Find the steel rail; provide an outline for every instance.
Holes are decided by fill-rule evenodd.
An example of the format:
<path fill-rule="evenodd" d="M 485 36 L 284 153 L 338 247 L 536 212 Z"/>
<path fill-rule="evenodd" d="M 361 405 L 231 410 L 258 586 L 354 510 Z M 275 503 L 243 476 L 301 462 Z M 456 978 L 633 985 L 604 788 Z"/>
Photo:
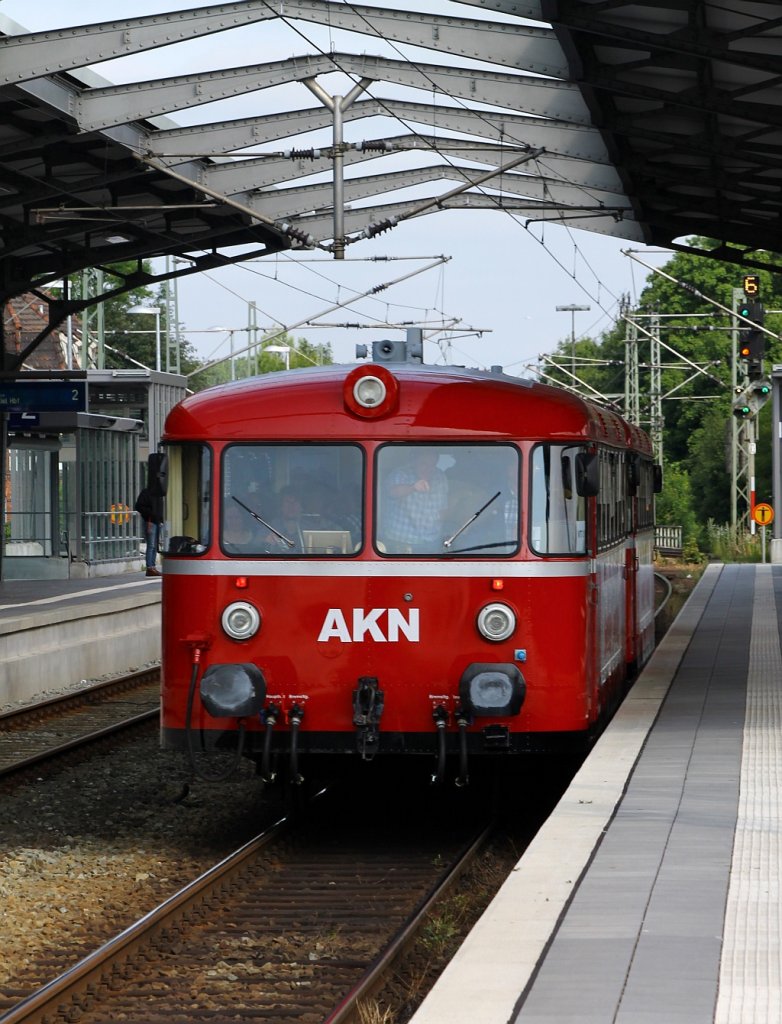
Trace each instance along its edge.
<path fill-rule="evenodd" d="M 494 827 L 491 823 L 471 842 L 446 875 L 421 902 L 380 955 L 335 1010 L 324 1020 L 323 1024 L 345 1024 L 358 1019 L 359 1002 L 372 996 L 383 985 L 388 970 L 399 957 L 412 943 L 417 933 L 434 906 L 468 866 L 486 842 Z"/>
<path fill-rule="evenodd" d="M 121 958 L 126 958 L 166 927 L 171 925 L 177 914 L 182 914 L 195 905 L 196 901 L 208 899 L 245 861 L 254 856 L 266 845 L 276 839 L 291 822 L 283 816 L 258 835 L 190 883 L 163 903 L 62 974 L 0 1017 L 0 1024 L 42 1024 L 46 1021 L 58 1018 L 58 1009 L 74 997 L 90 992 L 98 984 L 107 967 Z M 67 1015 L 60 1019 L 70 1019 Z"/>
<path fill-rule="evenodd" d="M 62 755 L 72 750 L 87 746 L 92 743 L 159 717 L 160 709 L 157 707 L 134 716 L 118 721 L 94 731 L 84 734 L 21 759 L 9 765 L 0 766 L 0 780 L 11 775 Z"/>
<path fill-rule="evenodd" d="M 112 696 L 120 697 L 154 681 L 160 670 L 158 666 L 150 669 L 145 669 L 51 697 L 44 700 L 0 713 L 0 736 L 5 744 L 15 733 L 21 738 L 34 739 L 34 730 L 23 728 L 29 723 L 34 726 L 83 709 L 109 710 Z M 89 730 L 71 736 L 56 744 L 42 744 L 38 750 L 0 766 L 0 779 L 4 780 L 12 775 L 79 748 L 107 738 L 115 734 L 145 723 L 160 715 L 159 701 L 156 705 L 96 728 L 89 728 L 89 721 L 84 723 Z"/>
<path fill-rule="evenodd" d="M 47 698 L 47 699 L 0 712 L 0 730 L 5 730 L 9 725 L 12 729 L 14 721 L 35 716 L 44 717 L 50 712 L 55 714 L 64 709 L 91 703 L 114 690 L 131 689 L 146 682 L 151 682 L 160 672 L 160 665 L 136 671 L 128 674 L 88 685 L 81 689 L 73 690 Z"/>

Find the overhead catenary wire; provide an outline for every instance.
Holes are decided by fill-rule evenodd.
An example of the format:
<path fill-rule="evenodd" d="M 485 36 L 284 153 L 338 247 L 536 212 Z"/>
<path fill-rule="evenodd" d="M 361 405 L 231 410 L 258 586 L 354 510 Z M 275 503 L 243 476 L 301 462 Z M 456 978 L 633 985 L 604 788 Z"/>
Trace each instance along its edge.
<path fill-rule="evenodd" d="M 311 320 L 319 318 L 337 309 L 344 307 L 348 302 L 333 304 L 326 309 L 313 315 L 306 317 L 295 323 L 283 326 L 278 332 L 264 338 L 262 348 L 277 337 L 306 324 Z M 443 262 L 450 260 L 450 257 L 442 257 L 425 267 L 417 269 L 392 281 L 383 283 L 367 290 L 365 294 L 376 293 L 441 264 Z M 230 356 L 204 364 L 186 376 L 189 378 L 231 358 Z M 252 343 L 237 351 L 232 352 L 233 357 L 239 356 L 259 346 Z M 352 299 L 347 301 L 356 301 Z"/>
<path fill-rule="evenodd" d="M 384 41 L 401 59 L 419 72 L 424 80 L 429 82 L 434 92 L 442 93 L 462 108 L 476 114 L 480 118 L 481 112 L 465 104 L 460 97 L 456 97 L 439 88 L 418 63 L 407 56 L 393 41 L 386 38 L 382 34 L 363 13 L 357 10 L 353 4 L 347 1 L 344 5 L 352 10 L 356 17 L 365 23 L 376 37 Z M 269 0 L 265 0 L 266 6 L 296 34 L 323 56 L 329 57 L 334 64 L 335 68 L 350 78 L 350 73 L 341 67 L 333 53 L 327 53 L 299 27 L 291 24 L 291 17 L 279 12 Z M 403 125 L 408 132 L 417 138 L 423 139 L 422 135 L 406 120 L 391 110 L 384 99 L 376 96 L 365 85 L 365 90 L 385 111 L 387 115 Z M 572 275 L 570 275 L 581 289 L 587 295 L 603 310 L 606 316 L 610 316 L 598 296 L 594 295 Z M 508 215 L 514 223 L 528 231 L 529 220 L 524 225 L 512 212 L 503 208 L 500 198 L 496 198 L 497 208 Z M 445 154 L 439 153 L 454 171 L 466 176 L 466 169 L 454 164 Z M 509 140 L 528 147 L 526 142 L 509 132 Z M 554 256 L 542 240 L 536 239 L 549 254 Z M 600 280 L 598 275 L 586 261 L 596 280 Z M 479 191 L 493 199 L 492 194 L 486 192 L 479 187 Z M 555 262 L 564 270 L 563 264 L 555 257 Z M 492 63 L 490 59 L 482 61 L 478 60 L 483 63 Z M 562 177 L 563 183 L 578 184 L 569 182 Z M 485 122 L 490 125 L 489 118 L 484 118 Z M 578 248 L 570 235 L 573 246 Z M 570 228 L 565 225 L 569 233 Z M 618 298 L 613 296 L 617 303 Z"/>

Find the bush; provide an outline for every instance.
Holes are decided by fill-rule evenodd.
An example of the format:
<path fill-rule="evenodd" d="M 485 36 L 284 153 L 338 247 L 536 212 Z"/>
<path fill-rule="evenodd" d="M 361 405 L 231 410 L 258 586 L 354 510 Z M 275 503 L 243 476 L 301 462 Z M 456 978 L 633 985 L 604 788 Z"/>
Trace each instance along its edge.
<path fill-rule="evenodd" d="M 694 510 L 689 473 L 679 464 L 674 463 L 665 467 L 663 478 L 663 490 L 657 497 L 655 504 L 655 516 L 657 524 L 682 526 L 683 545 L 685 556 L 689 561 L 699 561 L 700 554 L 701 533 Z"/>
<path fill-rule="evenodd" d="M 762 554 L 761 541 L 759 534 L 752 535 L 743 526 L 719 525 L 710 519 L 707 523 L 706 530 L 706 539 L 709 556 L 724 562 L 760 562 Z"/>

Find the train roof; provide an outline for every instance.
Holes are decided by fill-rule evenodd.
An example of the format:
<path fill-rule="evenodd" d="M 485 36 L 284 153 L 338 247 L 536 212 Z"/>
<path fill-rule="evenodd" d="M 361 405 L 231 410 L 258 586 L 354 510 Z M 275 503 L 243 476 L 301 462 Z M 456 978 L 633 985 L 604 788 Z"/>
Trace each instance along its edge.
<path fill-rule="evenodd" d="M 648 437 L 642 430 L 627 423 L 621 416 L 560 388 L 495 372 L 448 366 L 429 366 L 412 363 L 363 363 L 281 371 L 217 386 L 195 394 L 174 407 L 166 421 L 164 440 L 212 439 L 217 440 L 345 438 L 358 439 L 397 439 L 406 436 L 458 439 L 466 435 L 492 438 L 589 439 L 651 453 Z M 346 383 L 368 374 L 391 379 L 397 396 L 387 411 L 361 414 L 346 401 Z"/>

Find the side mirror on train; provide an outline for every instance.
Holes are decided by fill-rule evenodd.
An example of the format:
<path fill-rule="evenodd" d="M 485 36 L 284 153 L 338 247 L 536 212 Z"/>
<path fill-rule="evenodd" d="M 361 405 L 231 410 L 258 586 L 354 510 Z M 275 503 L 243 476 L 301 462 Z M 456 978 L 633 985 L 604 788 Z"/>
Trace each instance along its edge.
<path fill-rule="evenodd" d="M 576 455 L 576 491 L 579 496 L 588 497 L 595 497 L 599 492 L 599 469 L 597 453 L 587 453 L 581 452 Z"/>
<path fill-rule="evenodd" d="M 640 483 L 640 476 L 641 464 L 639 455 L 629 455 L 627 463 L 627 480 L 628 492 L 631 496 L 636 494 Z"/>
<path fill-rule="evenodd" d="M 662 465 L 656 463 L 653 467 L 653 489 L 655 494 L 660 493 L 663 488 L 663 470 Z"/>
<path fill-rule="evenodd" d="M 158 496 L 165 496 L 167 492 L 168 472 L 168 456 L 161 453 L 151 453 L 148 458 L 148 482 L 147 486 L 152 493 Z"/>

